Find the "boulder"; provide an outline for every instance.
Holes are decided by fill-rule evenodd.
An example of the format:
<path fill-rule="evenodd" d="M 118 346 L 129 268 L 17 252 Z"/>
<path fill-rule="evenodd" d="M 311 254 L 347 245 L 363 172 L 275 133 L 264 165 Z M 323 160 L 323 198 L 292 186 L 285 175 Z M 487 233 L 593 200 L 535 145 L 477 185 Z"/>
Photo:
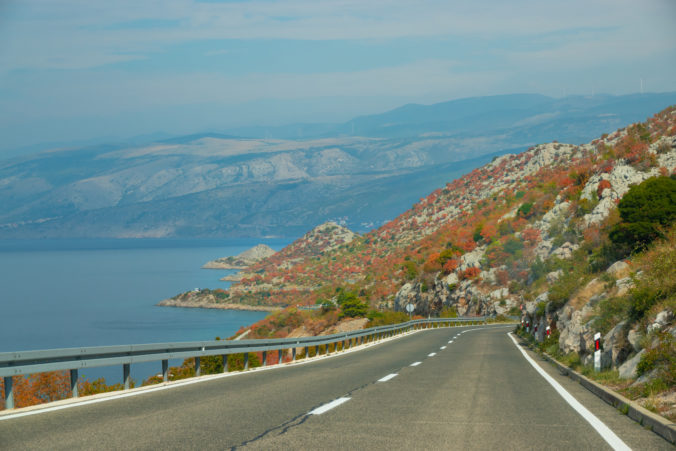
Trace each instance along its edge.
<path fill-rule="evenodd" d="M 634 283 L 631 277 L 624 277 L 624 278 L 617 280 L 615 284 L 617 288 L 616 296 L 623 296 L 628 293 L 630 289 L 634 287 Z"/>
<path fill-rule="evenodd" d="M 614 190 L 618 195 L 620 197 L 624 196 L 631 186 L 639 184 L 651 176 L 651 174 L 638 171 L 630 165 L 616 165 L 611 172 L 609 176 L 609 180 Z"/>
<path fill-rule="evenodd" d="M 639 385 L 644 384 L 654 379 L 658 376 L 659 372 L 658 368 L 654 369 L 648 373 L 644 374 L 640 377 L 632 384 L 630 385 L 633 387 Z"/>
<path fill-rule="evenodd" d="M 459 282 L 459 278 L 455 272 L 453 272 L 446 276 L 443 280 L 447 285 L 455 285 Z"/>
<path fill-rule="evenodd" d="M 630 347 L 625 335 L 624 331 L 627 321 L 625 320 L 619 323 L 603 337 L 603 341 L 604 353 L 608 353 L 611 360 L 611 365 L 614 367 L 618 365 L 626 359 L 630 352 Z"/>
<path fill-rule="evenodd" d="M 630 344 L 636 353 L 642 349 L 641 343 L 643 336 L 640 332 L 638 328 L 634 328 L 629 331 L 627 335 L 627 339 Z"/>
<path fill-rule="evenodd" d="M 490 297 L 495 300 L 500 300 L 505 298 L 509 295 L 509 291 L 508 288 L 504 287 L 495 290 L 490 293 Z"/>
<path fill-rule="evenodd" d="M 459 271 L 464 271 L 470 267 L 481 268 L 481 260 L 483 259 L 486 247 L 487 246 L 478 247 L 472 251 L 464 254 L 461 258 L 461 262 L 459 266 Z"/>
<path fill-rule="evenodd" d="M 546 279 L 549 284 L 552 284 L 556 282 L 563 274 L 563 270 L 559 269 L 559 270 L 551 272 L 546 275 Z"/>
<path fill-rule="evenodd" d="M 612 209 L 616 208 L 616 204 L 615 202 L 616 196 L 608 195 L 602 197 L 598 204 L 594 208 L 591 212 L 583 217 L 584 226 L 586 227 L 603 222 L 608 216 Z M 612 190 L 606 189 L 603 193 L 612 193 Z"/>
<path fill-rule="evenodd" d="M 606 272 L 612 276 L 616 279 L 621 279 L 629 276 L 631 270 L 629 264 L 621 260 L 614 263 L 609 267 L 607 268 Z"/>
<path fill-rule="evenodd" d="M 673 313 L 668 310 L 664 310 L 657 314 L 655 321 L 650 325 L 648 327 L 648 333 L 661 330 L 670 323 L 673 319 Z"/>
<path fill-rule="evenodd" d="M 632 379 L 637 377 L 636 369 L 641 357 L 645 352 L 645 350 L 641 350 L 640 352 L 633 357 L 627 360 L 618 368 L 619 372 L 619 377 L 623 379 Z"/>
<path fill-rule="evenodd" d="M 537 245 L 535 249 L 535 256 L 540 258 L 542 260 L 546 260 L 551 253 L 553 246 L 553 239 L 542 239 Z"/>
<path fill-rule="evenodd" d="M 566 242 L 550 254 L 553 256 L 562 259 L 568 259 L 572 258 L 572 253 L 579 248 L 579 245 L 570 243 L 571 242 Z"/>

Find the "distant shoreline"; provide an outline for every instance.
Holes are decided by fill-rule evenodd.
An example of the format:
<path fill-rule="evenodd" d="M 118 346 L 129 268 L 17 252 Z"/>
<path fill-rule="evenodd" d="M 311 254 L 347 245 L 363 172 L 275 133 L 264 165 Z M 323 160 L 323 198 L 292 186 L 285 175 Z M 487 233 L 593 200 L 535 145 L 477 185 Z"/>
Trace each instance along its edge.
<path fill-rule="evenodd" d="M 256 306 L 243 304 L 227 303 L 197 302 L 184 302 L 174 299 L 166 299 L 156 304 L 158 306 L 167 307 L 190 308 L 218 309 L 225 310 L 252 311 L 265 311 L 270 312 L 282 310 L 282 307 L 268 306 Z"/>

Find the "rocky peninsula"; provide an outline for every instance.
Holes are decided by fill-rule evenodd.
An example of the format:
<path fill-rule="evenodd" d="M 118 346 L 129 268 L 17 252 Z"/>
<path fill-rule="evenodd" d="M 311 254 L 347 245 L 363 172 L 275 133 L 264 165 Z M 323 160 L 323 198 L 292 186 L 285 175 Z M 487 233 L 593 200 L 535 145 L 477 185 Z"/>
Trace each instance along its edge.
<path fill-rule="evenodd" d="M 204 269 L 245 269 L 260 261 L 265 258 L 272 256 L 276 253 L 272 248 L 264 244 L 259 244 L 252 248 L 235 256 L 223 257 L 206 263 L 201 267 Z"/>

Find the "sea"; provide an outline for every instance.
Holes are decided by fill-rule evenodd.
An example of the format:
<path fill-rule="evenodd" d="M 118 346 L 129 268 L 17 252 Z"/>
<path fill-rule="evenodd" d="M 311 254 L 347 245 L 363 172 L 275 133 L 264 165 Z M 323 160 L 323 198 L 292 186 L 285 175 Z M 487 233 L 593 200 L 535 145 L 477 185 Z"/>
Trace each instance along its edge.
<path fill-rule="evenodd" d="M 109 239 L 65 240 L 0 240 L 0 352 L 41 349 L 208 340 L 231 337 L 240 327 L 249 325 L 265 317 L 267 312 L 162 307 L 156 306 L 159 301 L 194 288 L 228 288 L 229 284 L 219 278 L 236 271 L 200 269 L 209 260 L 238 254 L 262 242 L 278 251 L 291 241 L 287 239 L 231 240 Z M 88 369 L 80 372 L 81 377 L 92 380 L 103 376 L 108 383 L 118 383 L 123 379 L 121 366 Z M 161 361 L 131 365 L 131 376 L 138 383 L 161 370 Z M 170 361 L 170 365 L 177 365 L 182 361 Z"/>

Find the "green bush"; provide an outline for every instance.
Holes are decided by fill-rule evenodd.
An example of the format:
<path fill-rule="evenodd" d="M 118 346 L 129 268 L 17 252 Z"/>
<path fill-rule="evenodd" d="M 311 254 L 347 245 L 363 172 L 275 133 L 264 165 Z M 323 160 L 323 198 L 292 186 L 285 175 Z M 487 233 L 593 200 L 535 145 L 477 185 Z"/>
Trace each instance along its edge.
<path fill-rule="evenodd" d="M 456 308 L 453 306 L 447 306 L 449 307 L 444 307 L 439 314 L 440 319 L 441 318 L 455 318 L 458 316 Z"/>
<path fill-rule="evenodd" d="M 540 302 L 537 304 L 537 308 L 535 313 L 536 317 L 542 317 L 545 315 L 546 309 L 546 302 Z"/>
<path fill-rule="evenodd" d="M 676 340 L 669 332 L 660 332 L 658 345 L 655 347 L 646 351 L 642 356 L 637 366 L 637 375 L 640 376 L 649 373 L 655 369 L 659 370 L 659 377 L 669 386 L 673 387 L 676 383 Z"/>
<path fill-rule="evenodd" d="M 651 242 L 659 237 L 663 237 L 662 228 L 673 223 L 676 218 L 676 179 L 664 176 L 650 178 L 638 185 L 631 187 L 619 203 L 618 208 L 622 221 L 611 228 L 609 235 L 612 242 L 619 246 L 627 253 L 643 249 Z"/>
<path fill-rule="evenodd" d="M 517 214 L 522 217 L 526 218 L 530 217 L 533 212 L 533 205 L 535 205 L 531 202 L 526 202 L 521 205 L 517 211 Z"/>
<path fill-rule="evenodd" d="M 412 280 L 416 278 L 418 274 L 418 271 L 416 266 L 414 262 L 410 260 L 406 260 L 403 265 L 403 269 L 404 269 L 406 273 L 406 277 L 408 280 Z"/>
<path fill-rule="evenodd" d="M 356 293 L 352 291 L 341 290 L 336 301 L 342 310 L 341 317 L 365 317 L 368 311 L 368 305 L 360 300 Z"/>
<path fill-rule="evenodd" d="M 370 321 L 367 327 L 373 327 L 386 325 L 397 324 L 408 321 L 409 319 L 409 315 L 403 312 L 387 311 L 381 311 L 371 310 L 366 314 Z"/>
<path fill-rule="evenodd" d="M 244 352 L 239 354 L 232 354 L 228 355 L 228 367 L 229 371 L 242 371 L 244 368 Z M 249 368 L 252 368 L 261 366 L 261 362 L 256 353 L 249 353 L 248 361 L 249 365 Z"/>

